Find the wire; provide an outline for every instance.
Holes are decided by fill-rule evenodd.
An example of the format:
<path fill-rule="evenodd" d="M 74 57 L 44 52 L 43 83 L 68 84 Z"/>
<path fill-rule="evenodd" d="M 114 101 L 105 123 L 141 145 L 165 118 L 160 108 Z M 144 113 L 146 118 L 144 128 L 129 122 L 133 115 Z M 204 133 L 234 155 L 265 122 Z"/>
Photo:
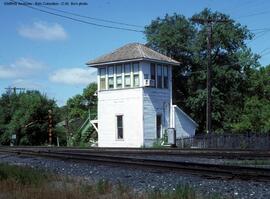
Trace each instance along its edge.
<path fill-rule="evenodd" d="M 95 26 L 100 27 L 114 29 L 123 30 L 127 31 L 138 32 L 143 33 L 144 31 L 134 29 L 126 28 L 119 27 L 113 26 L 104 25 L 90 22 L 79 19 L 74 18 L 67 16 L 59 14 L 44 10 L 37 8 L 27 4 L 27 2 L 21 0 L 20 1 L 25 3 L 23 4 L 22 5 L 32 9 L 35 10 L 45 13 L 60 17 L 72 20 L 73 21 L 74 21 L 86 24 Z M 19 3 L 17 1 L 13 0 L 8 0 L 15 3 Z"/>
<path fill-rule="evenodd" d="M 258 39 L 259 38 L 263 37 L 264 36 L 270 32 L 270 29 L 265 29 L 265 30 L 255 33 L 256 35 L 253 39 L 246 43 L 249 44 L 254 41 Z"/>
<path fill-rule="evenodd" d="M 62 10 L 48 7 L 49 6 L 40 5 L 39 6 L 50 10 L 54 10 L 55 11 L 64 13 L 79 17 L 90 19 L 98 21 L 106 22 L 107 23 L 111 23 L 115 24 L 128 26 L 135 27 L 144 28 L 144 26 L 142 26 L 131 24 L 120 22 L 104 19 L 98 18 L 82 15 L 72 12 Z M 25 1 L 19 0 L 23 2 Z"/>
<path fill-rule="evenodd" d="M 260 12 L 251 14 L 238 17 L 237 16 L 238 19 L 242 18 L 251 17 L 255 16 L 262 15 L 270 13 L 270 11 L 263 11 L 265 12 Z"/>

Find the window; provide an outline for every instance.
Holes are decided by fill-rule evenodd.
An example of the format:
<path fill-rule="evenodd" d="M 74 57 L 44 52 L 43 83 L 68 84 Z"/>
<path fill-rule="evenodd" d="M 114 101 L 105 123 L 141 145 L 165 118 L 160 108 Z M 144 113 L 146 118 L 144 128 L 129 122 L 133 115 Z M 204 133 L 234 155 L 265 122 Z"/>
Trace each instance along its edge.
<path fill-rule="evenodd" d="M 156 114 L 156 135 L 157 139 L 161 138 L 162 123 L 162 117 L 159 113 L 157 116 Z"/>
<path fill-rule="evenodd" d="M 117 122 L 116 120 L 117 124 L 117 139 L 123 139 L 123 115 L 117 115 L 116 118 Z"/>
<path fill-rule="evenodd" d="M 139 80 L 139 64 L 138 63 L 134 63 L 133 66 L 133 85 L 134 87 L 138 87 L 140 83 Z"/>
<path fill-rule="evenodd" d="M 116 87 L 118 88 L 122 88 L 122 65 L 116 65 Z"/>
<path fill-rule="evenodd" d="M 130 64 L 125 64 L 124 67 L 125 77 L 124 75 L 125 79 L 125 87 L 130 87 L 131 85 L 131 77 L 130 76 L 131 68 Z"/>
<path fill-rule="evenodd" d="M 154 63 L 151 63 L 151 80 L 155 80 L 156 78 L 155 65 Z"/>
<path fill-rule="evenodd" d="M 156 64 L 152 63 L 151 62 L 150 71 L 151 80 L 155 80 L 153 81 L 155 82 L 153 86 L 151 87 L 156 87 L 156 81 L 155 83 L 156 78 L 156 70 L 155 65 Z"/>
<path fill-rule="evenodd" d="M 168 88 L 168 67 L 169 66 L 165 65 L 163 67 L 163 78 L 164 88 Z"/>
<path fill-rule="evenodd" d="M 109 89 L 113 89 L 114 87 L 114 67 L 113 66 L 109 66 L 108 69 L 108 87 Z"/>
<path fill-rule="evenodd" d="M 100 79 L 100 90 L 105 90 L 106 88 L 106 68 L 101 68 L 99 69 Z"/>
<path fill-rule="evenodd" d="M 162 65 L 157 65 L 157 88 L 162 88 Z"/>
<path fill-rule="evenodd" d="M 137 63 L 133 63 L 133 73 L 139 73 L 139 64 Z"/>

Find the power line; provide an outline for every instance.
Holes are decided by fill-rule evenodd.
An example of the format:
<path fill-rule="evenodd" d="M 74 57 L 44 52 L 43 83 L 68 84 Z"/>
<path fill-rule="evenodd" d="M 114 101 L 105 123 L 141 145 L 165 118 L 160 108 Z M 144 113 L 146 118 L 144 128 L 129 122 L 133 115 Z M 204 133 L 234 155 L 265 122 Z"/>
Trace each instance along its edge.
<path fill-rule="evenodd" d="M 244 15 L 236 18 L 239 18 L 237 19 L 250 17 L 261 15 L 262 15 L 270 13 L 270 11 L 262 11 L 264 12 L 252 13 L 254 14 Z"/>
<path fill-rule="evenodd" d="M 135 27 L 144 28 L 144 26 L 137 25 L 133 24 L 125 23 L 117 21 L 110 20 L 104 19 L 93 17 L 88 16 L 79 14 L 72 12 L 62 10 L 42 5 L 37 5 L 40 7 L 47 8 L 45 9 L 53 10 L 55 11 L 64 13 L 79 17 L 85 18 L 93 20 L 98 21 L 109 23 L 111 23 L 115 24 L 128 26 Z M 19 1 L 26 3 L 28 3 L 22 0 Z"/>
<path fill-rule="evenodd" d="M 35 10 L 45 13 L 60 17 L 68 19 L 74 21 L 82 23 L 99 27 L 114 29 L 123 30 L 127 31 L 138 32 L 143 33 L 144 31 L 134 29 L 126 28 L 119 27 L 113 26 L 104 25 L 90 22 L 79 19 L 78 19 L 64 15 L 40 9 L 27 4 L 27 2 L 21 0 L 19 0 L 25 4 L 21 4 L 24 6 L 32 9 Z M 15 3 L 19 3 L 17 1 L 13 0 L 8 0 Z"/>
<path fill-rule="evenodd" d="M 48 7 L 49 6 L 40 5 L 38 6 L 43 7 L 50 10 L 54 10 L 55 11 L 64 13 L 79 17 L 85 18 L 97 21 L 99 21 L 103 22 L 116 24 L 121 25 L 135 27 L 144 28 L 144 26 L 137 25 L 133 24 L 126 23 L 115 21 L 104 19 L 92 17 L 84 15 L 79 14 L 72 12 L 62 10 Z"/>
<path fill-rule="evenodd" d="M 253 38 L 253 39 L 246 43 L 249 44 L 254 41 L 264 36 L 270 32 L 270 29 L 263 29 L 265 30 L 261 29 L 256 29 L 259 30 L 263 30 L 253 34 L 257 35 Z"/>

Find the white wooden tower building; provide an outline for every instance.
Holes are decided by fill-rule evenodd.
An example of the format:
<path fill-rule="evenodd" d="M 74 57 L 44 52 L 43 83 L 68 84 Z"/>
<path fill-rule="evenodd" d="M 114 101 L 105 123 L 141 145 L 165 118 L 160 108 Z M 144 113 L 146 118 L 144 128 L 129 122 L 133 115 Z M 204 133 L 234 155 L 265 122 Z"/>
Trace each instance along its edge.
<path fill-rule="evenodd" d="M 99 147 L 147 147 L 152 146 L 153 142 L 162 137 L 165 130 L 170 127 L 176 128 L 177 138 L 182 137 L 186 137 L 194 135 L 197 124 L 179 108 L 172 104 L 172 67 L 177 67 L 180 63 L 151 49 L 142 44 L 136 43 L 130 43 L 118 49 L 113 52 L 100 57 L 87 63 L 88 66 L 98 68 L 98 73 L 97 77 L 98 87 L 98 144 Z"/>

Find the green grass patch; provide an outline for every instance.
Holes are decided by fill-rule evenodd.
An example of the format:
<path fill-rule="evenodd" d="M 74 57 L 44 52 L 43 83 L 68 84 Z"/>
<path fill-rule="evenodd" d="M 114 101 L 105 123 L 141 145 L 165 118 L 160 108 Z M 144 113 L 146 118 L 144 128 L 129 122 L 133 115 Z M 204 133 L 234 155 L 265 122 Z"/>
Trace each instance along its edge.
<path fill-rule="evenodd" d="M 0 180 L 13 180 L 17 183 L 24 185 L 38 185 L 44 182 L 49 179 L 49 174 L 48 174 L 43 171 L 39 170 L 35 170 L 31 168 L 15 166 L 4 164 L 0 164 Z"/>
<path fill-rule="evenodd" d="M 120 182 L 120 181 L 114 185 L 107 180 L 100 180 L 94 184 L 90 184 L 78 178 L 63 176 L 52 175 L 52 174 L 26 167 L 15 166 L 4 164 L 0 164 L 0 197 L 10 199 L 16 198 L 25 199 L 33 198 L 42 199 L 69 199 L 73 198 L 80 199 L 89 199 L 87 198 L 96 199 L 102 198 L 129 199 L 194 199 L 219 199 L 219 195 L 203 197 L 198 192 L 188 185 L 178 185 L 175 190 L 162 191 L 157 189 L 140 193 L 136 192 L 130 187 Z"/>

